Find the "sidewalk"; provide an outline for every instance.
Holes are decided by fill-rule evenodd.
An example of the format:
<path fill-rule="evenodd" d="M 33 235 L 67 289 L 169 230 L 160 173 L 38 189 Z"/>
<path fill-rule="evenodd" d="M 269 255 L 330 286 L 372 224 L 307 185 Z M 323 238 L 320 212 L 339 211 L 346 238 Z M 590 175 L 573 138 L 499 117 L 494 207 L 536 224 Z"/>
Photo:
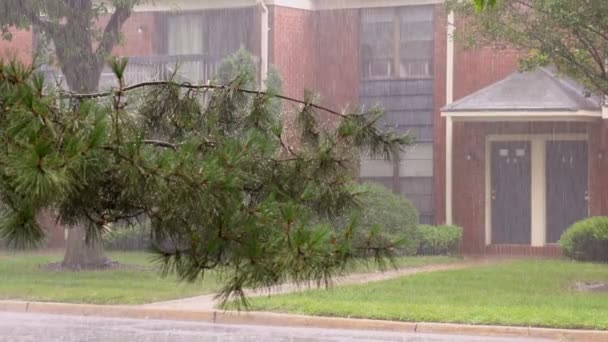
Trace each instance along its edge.
<path fill-rule="evenodd" d="M 470 258 L 460 262 L 430 265 L 418 267 L 405 268 L 393 270 L 351 274 L 334 279 L 332 286 L 367 283 L 385 280 L 403 276 L 440 271 L 454 270 L 478 266 L 489 265 L 513 259 L 497 258 Z M 143 307 L 162 309 L 161 308 L 185 310 L 213 310 L 217 303 L 215 299 L 215 294 L 205 295 L 168 301 L 146 304 Z M 286 284 L 269 289 L 247 290 L 245 292 L 248 297 L 266 295 L 273 295 L 300 291 L 313 288 L 313 286 L 305 286 L 294 284 Z"/>

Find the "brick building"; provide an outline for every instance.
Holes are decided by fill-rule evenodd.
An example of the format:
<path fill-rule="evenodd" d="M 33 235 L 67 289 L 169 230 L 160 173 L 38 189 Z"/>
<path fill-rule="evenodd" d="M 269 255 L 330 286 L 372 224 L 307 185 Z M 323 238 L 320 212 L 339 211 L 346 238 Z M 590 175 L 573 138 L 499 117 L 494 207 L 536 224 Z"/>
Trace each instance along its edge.
<path fill-rule="evenodd" d="M 130 72 L 132 82 L 161 75 L 151 73 L 181 62 L 180 74 L 194 82 L 207 82 L 223 57 L 243 47 L 258 58 L 262 80 L 271 64 L 283 77 L 283 91 L 287 96 L 302 97 L 304 89 L 312 89 L 320 94 L 322 104 L 338 109 L 352 105 L 371 106 L 379 104 L 387 110 L 381 126 L 401 132 L 409 131 L 416 136 L 416 144 L 395 164 L 366 159 L 361 164 L 361 180 L 382 183 L 412 200 L 418 208 L 424 223 L 453 223 L 464 227 L 463 251 L 473 253 L 496 253 L 554 254 L 556 238 L 575 219 L 608 212 L 608 166 L 604 156 L 607 146 L 606 127 L 598 99 L 585 97 L 581 89 L 570 80 L 558 78 L 549 69 L 527 74 L 516 73 L 517 51 L 486 48 L 464 51 L 451 38 L 450 30 L 465 24 L 445 12 L 441 0 L 240 0 L 222 1 L 162 0 L 138 8 L 122 29 L 126 40 L 114 50 L 114 54 L 131 57 Z M 12 43 L 0 42 L 0 51 L 28 59 L 37 40 L 31 32 L 16 31 Z"/>

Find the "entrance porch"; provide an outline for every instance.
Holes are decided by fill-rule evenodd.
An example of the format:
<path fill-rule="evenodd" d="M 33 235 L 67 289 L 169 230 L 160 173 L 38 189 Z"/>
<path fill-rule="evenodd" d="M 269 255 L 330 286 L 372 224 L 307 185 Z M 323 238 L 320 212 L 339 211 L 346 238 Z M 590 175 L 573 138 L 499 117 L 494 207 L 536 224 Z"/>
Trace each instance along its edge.
<path fill-rule="evenodd" d="M 560 254 L 557 244 L 562 233 L 573 223 L 583 218 L 608 212 L 606 196 L 608 168 L 604 159 L 604 121 L 595 98 L 586 97 L 576 92 L 569 80 L 562 79 L 543 69 L 525 74 L 516 73 L 506 79 L 452 104 L 443 110 L 443 115 L 448 122 L 446 136 L 446 217 L 448 222 L 464 227 L 463 253 L 492 253 L 555 256 Z"/>

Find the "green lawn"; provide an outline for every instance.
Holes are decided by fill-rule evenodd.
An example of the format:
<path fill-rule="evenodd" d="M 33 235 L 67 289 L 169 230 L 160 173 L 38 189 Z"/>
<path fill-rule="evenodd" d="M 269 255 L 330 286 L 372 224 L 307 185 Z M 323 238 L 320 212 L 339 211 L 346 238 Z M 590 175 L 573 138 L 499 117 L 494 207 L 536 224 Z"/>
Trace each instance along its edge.
<path fill-rule="evenodd" d="M 156 265 L 151 262 L 152 254 L 136 252 L 109 252 L 109 257 L 123 264 L 138 266 L 112 270 L 75 272 L 53 271 L 39 267 L 48 263 L 61 261 L 62 253 L 18 253 L 0 252 L 0 299 L 9 299 L 102 304 L 139 304 L 207 294 L 215 292 L 220 288 L 218 277 L 213 273 L 208 273 L 203 280 L 193 284 L 180 282 L 174 277 L 161 278 Z M 429 264 L 450 263 L 460 259 L 447 257 L 405 257 L 396 259 L 396 265 L 401 268 L 421 266 Z M 378 269 L 373 265 L 355 264 L 350 268 L 350 272 L 369 272 Z"/>
<path fill-rule="evenodd" d="M 62 253 L 6 253 L 0 254 L 0 299 L 11 299 L 82 303 L 107 304 L 136 304 L 167 300 L 216 292 L 219 287 L 216 277 L 211 273 L 207 275 L 203 281 L 192 283 L 178 282 L 175 277 L 161 278 L 156 265 L 151 262 L 152 254 L 132 252 L 127 253 L 115 252 L 108 253 L 112 259 L 124 264 L 138 266 L 112 270 L 73 272 L 45 270 L 39 266 L 62 260 Z"/>
<path fill-rule="evenodd" d="M 413 257 L 398 257 L 394 258 L 394 264 L 386 263 L 383 268 L 379 267 L 374 261 L 362 262 L 355 262 L 350 264 L 345 271 L 348 273 L 361 273 L 376 272 L 382 270 L 390 271 L 396 269 L 401 269 L 419 267 L 430 265 L 444 264 L 448 264 L 462 261 L 462 259 L 457 257 L 443 256 L 415 256 Z"/>
<path fill-rule="evenodd" d="M 608 293 L 582 293 L 573 289 L 573 284 L 579 281 L 594 282 L 608 282 L 608 265 L 553 260 L 535 261 L 528 260 L 474 268 L 422 274 L 362 285 L 346 286 L 328 290 L 314 290 L 280 296 L 253 298 L 252 309 L 329 316 L 355 317 L 407 321 L 443 322 L 573 328 L 608 329 Z"/>

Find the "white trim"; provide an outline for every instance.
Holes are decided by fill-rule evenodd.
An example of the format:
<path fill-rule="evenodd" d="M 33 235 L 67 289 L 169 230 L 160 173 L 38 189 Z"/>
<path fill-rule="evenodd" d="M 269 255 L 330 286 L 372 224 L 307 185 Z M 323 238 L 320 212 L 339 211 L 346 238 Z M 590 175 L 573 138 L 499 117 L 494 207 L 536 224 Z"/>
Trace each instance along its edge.
<path fill-rule="evenodd" d="M 391 7 L 417 5 L 431 5 L 444 3 L 444 0 L 313 0 L 315 10 L 340 9 L 346 8 L 350 9 L 355 8 L 366 8 Z M 277 0 L 278 3 L 282 1 Z"/>
<path fill-rule="evenodd" d="M 449 225 L 453 224 L 453 125 L 451 117 L 446 117 L 446 162 L 445 166 L 446 170 L 445 179 L 445 216 L 446 224 Z"/>
<path fill-rule="evenodd" d="M 454 85 L 454 43 L 455 19 L 455 15 L 453 11 L 448 14 L 447 21 L 447 38 L 446 61 L 446 105 L 450 105 L 453 101 Z"/>
<path fill-rule="evenodd" d="M 582 121 L 594 120 L 602 117 L 602 113 L 599 111 L 584 111 L 518 111 L 475 111 L 471 112 L 467 111 L 457 112 L 442 112 L 441 117 L 451 117 L 458 121 Z"/>
<path fill-rule="evenodd" d="M 579 134 L 559 133 L 557 134 L 503 134 L 487 135 L 485 139 L 485 240 L 486 246 L 491 244 L 492 207 L 491 190 L 491 143 L 503 141 L 531 141 L 531 146 L 531 245 L 534 246 L 546 246 L 546 240 L 546 141 L 589 141 L 589 135 L 584 133 Z"/>
<path fill-rule="evenodd" d="M 545 141 L 580 141 L 582 140 L 587 141 L 589 137 L 587 133 L 556 133 L 554 134 L 491 134 L 486 136 L 486 140 L 487 139 L 493 142 L 496 141 L 531 141 L 532 137 L 537 137 Z"/>
<path fill-rule="evenodd" d="M 319 10 L 342 9 L 408 6 L 413 5 L 431 5 L 443 3 L 443 0 L 267 0 L 266 4 L 270 6 L 277 6 L 308 10 Z M 166 11 L 216 9 L 223 8 L 232 8 L 252 6 L 256 5 L 257 0 L 164 0 L 158 0 L 152 2 L 136 6 L 134 10 L 138 12 L 153 11 Z"/>
<path fill-rule="evenodd" d="M 546 140 L 538 136 L 532 136 L 531 141 L 531 152 L 530 150 L 531 163 L 531 246 L 544 246 L 546 241 Z"/>
<path fill-rule="evenodd" d="M 248 7 L 256 5 L 257 0 L 207 0 L 203 1 L 199 0 L 156 0 L 158 1 L 147 2 L 141 5 L 137 5 L 134 9 L 135 12 L 152 12 L 159 11 L 163 12 L 168 11 L 183 11 L 196 10 L 213 9 L 236 8 Z"/>
<path fill-rule="evenodd" d="M 270 5 L 293 8 L 298 9 L 311 10 L 315 10 L 316 6 L 315 1 L 311 0 L 268 0 L 266 4 Z"/>
<path fill-rule="evenodd" d="M 485 238 L 486 246 L 491 245 L 492 231 L 491 232 L 492 221 L 492 217 L 491 204 L 492 200 L 491 189 L 491 141 L 486 135 L 485 144 L 485 163 L 484 167 L 485 175 L 485 201 L 484 206 L 485 216 Z"/>
<path fill-rule="evenodd" d="M 453 123 L 452 117 L 446 117 L 446 139 L 445 182 L 445 216 L 446 224 L 451 225 L 453 222 L 453 182 L 452 178 L 453 174 Z M 453 102 L 454 68 L 454 43 L 453 36 L 455 27 L 454 24 L 454 12 L 452 11 L 448 14 L 447 21 L 447 42 L 446 65 L 446 106 Z"/>
<path fill-rule="evenodd" d="M 269 65 L 269 34 L 270 30 L 269 23 L 269 11 L 267 6 L 264 0 L 258 0 L 261 8 L 261 33 L 260 46 L 261 52 L 260 89 L 264 92 L 267 88 L 267 84 Z"/>

